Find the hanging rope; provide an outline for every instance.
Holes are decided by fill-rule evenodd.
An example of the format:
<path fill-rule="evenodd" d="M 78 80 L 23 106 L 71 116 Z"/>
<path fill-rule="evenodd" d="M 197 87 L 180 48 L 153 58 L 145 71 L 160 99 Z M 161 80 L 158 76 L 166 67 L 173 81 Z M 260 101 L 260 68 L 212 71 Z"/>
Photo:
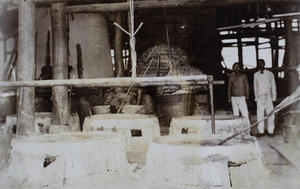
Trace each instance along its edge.
<path fill-rule="evenodd" d="M 124 29 L 119 25 L 115 22 L 114 21 L 114 25 L 118 27 L 124 32 L 128 35 L 130 36 L 130 42 L 131 56 L 132 68 L 131 70 L 132 74 L 132 78 L 135 78 L 136 76 L 137 58 L 135 48 L 135 43 L 136 41 L 134 36 L 139 30 L 142 27 L 143 23 L 142 21 L 136 31 L 134 31 L 134 4 L 133 0 L 129 0 L 130 12 L 130 30 L 129 32 Z"/>
<path fill-rule="evenodd" d="M 130 44 L 131 54 L 132 68 L 131 73 L 132 71 L 132 78 L 135 78 L 136 76 L 136 70 L 137 60 L 135 48 L 135 35 L 143 25 L 143 23 L 142 21 L 136 31 L 134 31 L 134 5 L 133 0 L 129 0 L 130 12 L 130 32 L 128 32 L 115 22 L 114 21 L 114 25 L 118 27 L 124 32 L 128 35 L 130 36 Z M 132 87 L 133 86 L 130 86 L 127 91 L 126 95 L 117 111 L 117 113 L 121 113 L 120 112 L 130 91 Z"/>
<path fill-rule="evenodd" d="M 176 68 L 175 70 L 172 64 L 171 57 L 170 43 L 168 30 L 167 21 L 167 14 L 165 8 L 164 10 L 165 23 L 166 33 L 167 40 L 168 50 L 168 62 L 169 68 L 170 70 L 172 75 L 178 75 Z M 174 71 L 175 73 L 172 72 Z"/>

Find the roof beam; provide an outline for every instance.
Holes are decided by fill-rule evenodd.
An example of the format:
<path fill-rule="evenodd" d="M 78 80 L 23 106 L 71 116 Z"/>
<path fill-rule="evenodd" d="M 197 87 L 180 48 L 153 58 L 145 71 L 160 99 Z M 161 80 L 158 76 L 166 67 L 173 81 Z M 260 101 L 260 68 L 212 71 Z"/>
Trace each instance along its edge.
<path fill-rule="evenodd" d="M 247 4 L 261 2 L 281 2 L 279 3 L 288 2 L 299 2 L 299 0 L 161 0 L 159 1 L 155 0 L 151 1 L 134 1 L 134 10 L 145 9 L 168 8 L 185 8 L 202 7 L 206 7 L 227 6 L 232 5 Z M 71 13 L 80 13 L 103 12 L 116 12 L 129 11 L 129 2 L 123 2 L 121 3 L 117 3 L 95 4 L 80 5 L 68 6 L 66 8 L 66 12 Z"/>
<path fill-rule="evenodd" d="M 269 2 L 288 3 L 299 3 L 299 0 L 149 0 L 145 1 L 134 1 L 134 9 L 143 9 L 166 8 L 181 8 L 202 7 L 226 6 L 244 4 Z M 129 11 L 129 2 L 123 1 L 125 2 L 115 1 L 112 3 L 100 3 L 104 1 L 98 0 L 87 0 L 83 1 L 79 0 L 32 0 L 33 3 L 41 5 L 49 5 L 53 3 L 64 2 L 69 4 L 73 3 L 79 5 L 70 6 L 65 8 L 71 13 L 76 13 L 99 12 L 110 12 Z M 15 4 L 16 3 L 21 0 L 14 0 Z"/>

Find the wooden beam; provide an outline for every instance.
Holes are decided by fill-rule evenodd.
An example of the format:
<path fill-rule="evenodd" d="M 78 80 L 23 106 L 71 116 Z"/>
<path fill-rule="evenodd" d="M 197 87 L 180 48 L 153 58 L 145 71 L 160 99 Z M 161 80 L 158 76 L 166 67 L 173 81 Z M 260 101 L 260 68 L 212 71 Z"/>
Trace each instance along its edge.
<path fill-rule="evenodd" d="M 226 6 L 237 5 L 255 3 L 273 2 L 284 3 L 297 3 L 300 1 L 298 0 L 151 0 L 153 1 L 150 0 L 146 1 L 136 1 L 135 4 L 136 4 L 134 8 L 136 9 L 140 8 L 172 8 L 185 7 L 206 6 Z M 81 2 L 82 1 L 76 0 L 32 0 L 34 3 L 39 4 L 43 4 L 48 5 L 52 3 L 64 2 L 69 3 L 74 3 L 84 5 L 84 4 L 99 3 L 104 2 L 100 0 L 85 0 Z M 119 11 L 128 11 L 130 6 L 126 7 L 122 8 L 118 7 Z M 113 6 L 110 8 L 112 12 L 116 12 L 117 8 Z M 115 3 L 109 3 L 112 4 L 117 4 Z M 114 1 L 117 2 L 119 1 Z M 125 9 L 128 8 L 127 10 Z"/>
<path fill-rule="evenodd" d="M 123 51 L 123 35 L 122 31 L 119 27 L 115 27 L 114 44 L 114 53 L 116 76 L 119 77 L 124 77 L 125 75 L 124 71 L 123 54 L 122 49 Z M 117 12 L 119 13 L 115 13 L 115 20 L 118 25 L 122 27 L 123 27 L 123 17 L 121 12 Z"/>
<path fill-rule="evenodd" d="M 278 28 L 277 30 L 265 31 L 261 30 L 263 29 L 248 28 L 246 29 L 242 29 L 242 33 L 240 34 L 242 38 L 253 37 L 253 36 L 266 38 L 270 38 L 274 36 L 279 36 L 279 37 L 284 35 L 284 28 Z M 219 38 L 224 39 L 232 39 L 237 38 L 237 34 L 225 34 L 219 36 L 221 37 Z"/>
<path fill-rule="evenodd" d="M 299 17 L 300 16 L 300 12 L 294 12 L 292 13 L 277 14 L 272 16 L 272 17 L 277 18 L 292 17 Z"/>
<path fill-rule="evenodd" d="M 247 24 L 243 24 L 232 26 L 228 26 L 219 28 L 216 30 L 221 31 L 234 29 L 243 28 L 248 28 L 261 25 L 272 22 L 275 22 L 281 20 L 278 18 L 272 18 L 270 19 L 265 19 L 265 20 L 252 23 Z"/>
<path fill-rule="evenodd" d="M 158 9 L 181 8 L 185 8 L 206 7 L 226 6 L 235 5 L 248 4 L 252 3 L 263 2 L 264 1 L 254 0 L 199 0 L 161 0 L 157 1 L 134 1 L 134 10 L 149 9 Z M 98 4 L 76 5 L 66 7 L 66 13 L 74 14 L 75 13 L 86 13 L 109 12 L 116 12 L 129 11 L 129 5 L 128 1 L 123 3 L 118 3 Z M 282 2 L 282 0 L 270 0 L 274 2 Z M 293 3 L 298 0 L 292 0 Z M 269 0 L 265 0 L 267 2 L 271 2 Z M 290 2 L 289 0 L 285 2 Z"/>
<path fill-rule="evenodd" d="M 15 87 L 39 87 L 60 86 L 64 86 L 87 87 L 102 87 L 125 86 L 130 86 L 143 87 L 152 86 L 175 85 L 208 85 L 207 75 L 196 75 L 194 76 L 178 76 L 156 77 L 137 77 L 134 79 L 130 77 L 110 78 L 86 79 L 76 79 L 54 80 L 42 80 L 28 81 L 6 82 L 0 82 L 0 87 L 10 88 Z M 225 81 L 213 81 L 213 85 L 223 85 Z"/>
<path fill-rule="evenodd" d="M 173 8 L 189 8 L 198 7 L 209 6 L 212 2 L 208 0 L 178 0 L 176 1 L 135 1 L 134 4 L 134 8 L 135 10 L 148 9 L 155 9 L 162 8 L 160 9 Z M 66 9 L 66 12 L 72 14 L 77 13 L 81 13 L 112 12 L 121 12 L 128 11 L 130 10 L 128 1 L 124 3 L 120 3 L 98 4 L 92 4 L 83 6 L 81 5 L 68 6 Z"/>
<path fill-rule="evenodd" d="M 18 54 L 17 75 L 17 80 L 21 82 L 30 82 L 35 79 L 35 6 L 31 0 L 25 1 L 20 1 L 19 6 L 19 25 L 18 50 Z M 35 132 L 34 119 L 34 109 L 35 95 L 34 88 L 30 87 L 26 87 L 24 88 L 19 88 L 18 92 L 19 96 L 18 101 L 18 110 L 17 135 L 31 135 Z"/>
<path fill-rule="evenodd" d="M 55 3 L 51 5 L 51 11 L 52 33 L 53 47 L 52 52 L 52 65 L 53 79 L 68 79 L 68 70 L 67 47 L 66 23 L 64 7 L 65 9 L 65 3 Z M 52 89 L 52 102 L 53 106 L 52 110 L 54 119 L 52 120 L 53 124 L 62 125 L 67 125 L 70 114 L 70 107 L 68 91 L 68 86 L 53 86 Z"/>

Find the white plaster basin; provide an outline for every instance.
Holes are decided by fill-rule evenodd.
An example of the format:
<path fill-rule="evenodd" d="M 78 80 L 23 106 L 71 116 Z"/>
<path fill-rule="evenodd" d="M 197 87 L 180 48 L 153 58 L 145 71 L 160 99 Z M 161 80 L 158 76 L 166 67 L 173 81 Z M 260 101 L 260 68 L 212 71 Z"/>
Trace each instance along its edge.
<path fill-rule="evenodd" d="M 116 132 L 121 133 L 124 140 L 127 158 L 130 163 L 135 163 L 144 164 L 146 159 L 146 155 L 149 142 L 160 136 L 160 129 L 157 117 L 154 115 L 132 114 L 99 114 L 86 117 L 83 126 L 83 131 L 90 131 Z"/>
<path fill-rule="evenodd" d="M 216 144 L 226 137 L 215 135 L 210 135 L 200 138 L 199 135 L 191 135 L 186 135 L 162 136 L 157 140 L 149 144 L 146 162 L 146 172 L 149 179 L 156 182 L 162 181 L 166 181 L 178 184 L 183 184 L 197 186 L 201 188 L 212 187 L 219 187 L 228 188 L 232 186 L 236 188 L 249 186 L 254 183 L 263 182 L 265 178 L 269 178 L 269 171 L 265 168 L 262 154 L 256 138 L 248 136 L 243 139 L 232 139 L 220 146 Z"/>
<path fill-rule="evenodd" d="M 76 133 L 54 134 L 26 137 L 18 137 L 12 140 L 12 146 L 10 172 L 11 177 L 15 179 L 17 183 L 25 187 L 28 186 L 40 188 L 46 186 L 61 187 L 66 180 L 74 178 L 84 177 L 87 175 L 98 173 L 104 174 L 108 173 L 125 171 L 128 165 L 124 148 L 124 144 L 120 137 L 115 133 Z"/>
<path fill-rule="evenodd" d="M 192 134 L 196 134 L 203 135 L 212 134 L 212 131 L 211 116 L 207 115 L 203 116 L 204 115 L 195 115 L 193 116 L 188 116 L 176 117 L 172 118 L 172 120 L 170 126 L 170 135 L 174 135 L 183 134 L 183 129 L 185 133 Z M 216 115 L 215 118 L 215 134 L 230 135 L 234 134 L 234 133 L 243 129 L 244 129 L 249 126 L 249 124 L 244 117 L 228 115 Z M 249 135 L 249 132 L 246 132 L 241 135 Z"/>

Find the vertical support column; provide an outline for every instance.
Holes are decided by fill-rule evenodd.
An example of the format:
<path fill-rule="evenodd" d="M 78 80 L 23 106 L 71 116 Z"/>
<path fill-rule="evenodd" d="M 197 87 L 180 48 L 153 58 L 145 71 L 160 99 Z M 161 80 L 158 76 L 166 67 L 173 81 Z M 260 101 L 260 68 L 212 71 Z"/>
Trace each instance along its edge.
<path fill-rule="evenodd" d="M 130 44 L 131 66 L 131 72 L 132 78 L 134 78 L 136 77 L 136 73 L 137 57 L 135 47 L 135 43 L 136 43 L 134 35 L 134 4 L 133 6 L 134 1 L 132 0 L 128 0 L 130 4 L 130 10 L 128 18 L 129 22 L 129 30 L 131 35 L 130 38 Z"/>
<path fill-rule="evenodd" d="M 278 39 L 279 38 L 275 37 L 274 38 L 270 40 L 271 49 L 272 61 L 272 67 L 274 68 L 278 67 Z"/>
<path fill-rule="evenodd" d="M 123 55 L 122 57 L 123 44 L 122 31 L 119 27 L 115 27 L 115 31 L 114 46 L 115 67 L 116 69 L 116 77 L 123 77 L 125 76 L 124 72 Z M 122 13 L 120 12 L 116 13 L 115 12 L 115 17 L 116 23 L 122 26 L 122 21 L 123 21 L 122 17 Z"/>
<path fill-rule="evenodd" d="M 256 37 L 255 40 L 255 44 L 256 58 L 256 68 L 257 66 L 257 65 L 259 57 L 259 37 Z"/>
<path fill-rule="evenodd" d="M 208 81 L 209 89 L 210 97 L 211 113 L 211 120 L 212 130 L 212 134 L 215 134 L 215 120 L 214 105 L 213 90 L 213 76 L 209 75 L 208 77 Z"/>
<path fill-rule="evenodd" d="M 238 50 L 238 54 L 239 62 L 243 69 L 243 64 L 244 66 L 243 61 L 243 53 L 242 46 L 241 33 L 239 29 L 237 32 L 237 40 Z"/>
<path fill-rule="evenodd" d="M 17 80 L 21 81 L 35 80 L 35 6 L 31 0 L 19 0 L 19 16 L 18 20 L 19 24 L 18 28 L 19 32 L 18 43 L 18 49 Z M 19 98 L 18 99 L 18 114 L 17 135 L 29 135 L 33 134 L 35 129 L 34 126 L 34 112 L 35 92 L 34 87 L 22 87 L 18 89 Z"/>
<path fill-rule="evenodd" d="M 286 67 L 291 67 L 297 65 L 298 63 L 296 60 L 294 45 L 294 35 L 292 29 L 292 21 L 290 20 L 286 20 L 284 21 L 285 37 L 285 45 L 286 43 L 284 58 L 284 63 Z M 298 85 L 298 78 L 297 73 L 296 71 L 292 71 L 287 73 L 288 74 L 287 77 L 289 82 L 288 91 L 289 89 L 288 94 L 292 93 Z"/>
<path fill-rule="evenodd" d="M 275 61 L 273 67 L 275 66 L 278 67 L 279 65 L 279 40 L 278 36 L 276 36 L 274 42 L 275 42 L 274 46 L 275 45 L 274 49 L 275 48 L 274 52 L 275 50 L 275 58 L 274 56 Z M 278 29 L 278 24 L 281 24 L 277 22 L 275 22 L 275 27 L 277 31 Z M 278 78 L 278 73 L 277 76 Z"/>
<path fill-rule="evenodd" d="M 51 11 L 52 33 L 53 47 L 52 51 L 53 55 L 52 56 L 52 63 L 53 79 L 68 79 L 68 70 L 67 47 L 66 23 L 65 10 L 65 3 L 53 3 L 51 6 Z M 53 116 L 53 121 L 52 119 L 53 124 L 65 125 L 68 124 L 68 120 L 70 115 L 70 107 L 68 95 L 68 86 L 53 86 L 52 89 Z"/>

